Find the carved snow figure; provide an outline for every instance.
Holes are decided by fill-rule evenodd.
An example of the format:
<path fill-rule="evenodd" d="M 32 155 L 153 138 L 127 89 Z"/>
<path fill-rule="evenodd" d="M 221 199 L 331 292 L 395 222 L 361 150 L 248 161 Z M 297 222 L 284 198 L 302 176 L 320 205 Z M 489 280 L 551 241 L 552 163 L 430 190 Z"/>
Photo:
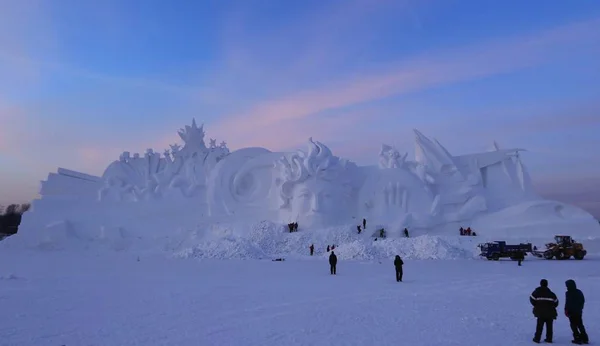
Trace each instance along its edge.
<path fill-rule="evenodd" d="M 408 153 L 405 153 L 405 155 L 401 156 L 399 151 L 394 147 L 382 143 L 382 147 L 379 154 L 379 167 L 383 169 L 388 168 L 399 168 L 406 167 L 406 160 Z"/>
<path fill-rule="evenodd" d="M 294 221 L 301 220 L 300 223 L 307 226 L 322 226 L 329 225 L 344 219 L 350 219 L 352 215 L 351 201 L 352 189 L 351 169 L 356 167 L 354 164 L 332 155 L 331 150 L 320 142 L 314 142 L 310 137 L 308 152 L 299 151 L 286 157 L 281 158 L 276 164 L 279 175 L 275 182 L 279 189 L 280 197 L 283 202 L 280 206 L 280 219 Z"/>
<path fill-rule="evenodd" d="M 124 200 L 137 201 L 147 199 L 152 199 L 173 194 L 188 197 L 195 197 L 206 187 L 206 178 L 213 167 L 230 153 L 224 141 L 218 148 L 215 140 L 211 140 L 210 149 L 206 147 L 204 141 L 205 133 L 202 124 L 199 128 L 194 119 L 191 126 L 186 126 L 178 131 L 178 135 L 184 142 L 183 148 L 177 144 L 171 145 L 171 150 L 165 150 L 163 159 L 151 149 L 147 149 L 143 159 L 137 153 L 130 157 L 130 152 L 124 152 L 117 161 L 113 162 L 106 170 L 103 175 L 104 184 L 98 194 L 99 199 L 103 200 L 109 197 L 116 200 Z"/>

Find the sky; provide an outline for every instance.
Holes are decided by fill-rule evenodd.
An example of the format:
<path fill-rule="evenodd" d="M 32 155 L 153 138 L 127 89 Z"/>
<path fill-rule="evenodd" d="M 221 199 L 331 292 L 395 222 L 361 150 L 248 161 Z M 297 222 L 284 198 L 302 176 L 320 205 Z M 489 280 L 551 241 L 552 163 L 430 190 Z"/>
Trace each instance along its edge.
<path fill-rule="evenodd" d="M 304 146 L 310 136 L 328 145 L 334 153 L 362 164 L 375 164 L 381 143 L 393 144 L 402 151 L 414 152 L 412 128 L 438 140 L 456 155 L 488 150 L 495 139 L 501 147 L 527 148 L 523 158 L 541 195 L 579 205 L 600 217 L 600 156 L 596 150 L 600 143 L 600 2 L 596 0 L 504 0 L 228 0 L 180 1 L 144 0 L 62 1 L 0 0 L 0 204 L 28 201 L 37 196 L 40 181 L 60 167 L 98 175 L 123 151 L 144 152 L 148 147 L 160 151 L 179 141 L 176 131 L 194 119 L 204 124 L 208 137 L 226 141 L 231 149 L 258 145 L 273 150 L 292 150 Z"/>

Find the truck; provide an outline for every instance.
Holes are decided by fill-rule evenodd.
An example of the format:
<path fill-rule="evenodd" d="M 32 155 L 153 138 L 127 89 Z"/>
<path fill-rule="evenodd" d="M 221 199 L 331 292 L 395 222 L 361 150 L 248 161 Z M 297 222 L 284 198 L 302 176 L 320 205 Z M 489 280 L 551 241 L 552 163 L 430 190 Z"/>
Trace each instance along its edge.
<path fill-rule="evenodd" d="M 477 245 L 481 251 L 479 256 L 487 258 L 489 260 L 498 260 L 501 258 L 509 258 L 513 260 L 518 260 L 520 254 L 521 255 L 526 256 L 527 254 L 532 252 L 532 243 L 523 243 L 516 245 L 507 245 L 505 241 L 495 241 Z"/>

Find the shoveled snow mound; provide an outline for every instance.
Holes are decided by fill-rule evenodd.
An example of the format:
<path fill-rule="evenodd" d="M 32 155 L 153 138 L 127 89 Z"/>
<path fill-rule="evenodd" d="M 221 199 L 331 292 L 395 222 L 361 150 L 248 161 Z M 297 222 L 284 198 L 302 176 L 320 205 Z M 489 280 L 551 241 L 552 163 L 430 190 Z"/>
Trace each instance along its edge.
<path fill-rule="evenodd" d="M 286 232 L 285 226 L 264 221 L 253 226 L 246 236 L 238 236 L 230 235 L 218 238 L 209 235 L 205 240 L 194 236 L 194 240 L 188 239 L 180 243 L 179 248 L 174 251 L 175 257 L 259 259 L 267 258 L 288 257 L 295 258 L 308 256 L 310 244 L 315 245 L 315 257 L 321 258 L 330 255 L 326 250 L 327 245 L 336 245 L 335 252 L 339 259 L 374 260 L 391 258 L 398 254 L 407 259 L 458 259 L 473 258 L 476 254 L 478 239 L 466 237 L 421 236 L 412 238 L 379 239 L 377 240 L 365 233 L 359 235 L 353 230 L 353 226 L 338 227 L 314 230 L 307 230 L 294 233 Z"/>

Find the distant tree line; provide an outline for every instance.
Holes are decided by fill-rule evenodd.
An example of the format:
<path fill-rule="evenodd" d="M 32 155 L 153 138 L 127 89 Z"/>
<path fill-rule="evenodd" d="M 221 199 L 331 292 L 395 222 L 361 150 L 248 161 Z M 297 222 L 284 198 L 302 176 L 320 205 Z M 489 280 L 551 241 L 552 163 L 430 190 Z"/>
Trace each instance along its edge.
<path fill-rule="evenodd" d="M 31 205 L 28 203 L 24 204 L 11 204 L 5 208 L 0 205 L 0 240 L 6 237 L 18 233 L 18 228 L 21 223 L 22 215 L 30 209 Z"/>

